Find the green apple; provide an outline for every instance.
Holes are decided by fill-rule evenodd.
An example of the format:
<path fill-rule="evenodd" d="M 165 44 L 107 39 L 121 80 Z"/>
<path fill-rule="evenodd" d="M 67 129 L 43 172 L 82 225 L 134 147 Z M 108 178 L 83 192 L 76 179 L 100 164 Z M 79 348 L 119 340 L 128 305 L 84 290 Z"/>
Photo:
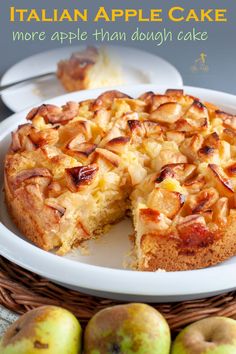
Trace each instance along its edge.
<path fill-rule="evenodd" d="M 160 313 L 150 306 L 139 303 L 130 303 L 132 304 L 119 305 L 102 310 L 95 315 L 89 322 L 85 330 L 84 341 L 84 354 L 169 354 L 171 340 L 169 327 L 165 319 Z"/>
<path fill-rule="evenodd" d="M 4 335 L 0 343 L 0 353 L 4 354 L 77 354 L 81 353 L 81 327 L 78 321 L 74 315 L 68 311 L 62 308 L 53 306 L 44 306 L 28 312 L 19 318 L 15 323 L 10 326 Z"/>
<path fill-rule="evenodd" d="M 173 344 L 171 354 L 236 354 L 236 321 L 232 319 L 224 317 L 211 317 L 196 322 L 188 326 L 183 330 L 179 334 L 176 338 Z"/>

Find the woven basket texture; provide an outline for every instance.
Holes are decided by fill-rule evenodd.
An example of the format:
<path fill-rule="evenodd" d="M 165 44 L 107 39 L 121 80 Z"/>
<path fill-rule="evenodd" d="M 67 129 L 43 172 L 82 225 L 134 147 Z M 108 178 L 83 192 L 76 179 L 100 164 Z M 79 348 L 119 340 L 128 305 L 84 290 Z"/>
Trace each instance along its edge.
<path fill-rule="evenodd" d="M 19 314 L 22 314 L 31 309 L 44 305 L 57 305 L 66 308 L 74 313 L 84 328 L 88 321 L 95 313 L 104 308 L 122 303 L 117 301 L 92 296 L 88 295 L 62 287 L 51 282 L 46 279 L 28 271 L 18 266 L 2 257 L 0 257 L 0 303 L 7 308 Z M 168 322 L 174 336 L 177 333 L 187 325 L 195 321 L 211 316 L 224 316 L 236 319 L 236 291 L 213 297 L 173 303 L 150 304 L 162 313 Z"/>

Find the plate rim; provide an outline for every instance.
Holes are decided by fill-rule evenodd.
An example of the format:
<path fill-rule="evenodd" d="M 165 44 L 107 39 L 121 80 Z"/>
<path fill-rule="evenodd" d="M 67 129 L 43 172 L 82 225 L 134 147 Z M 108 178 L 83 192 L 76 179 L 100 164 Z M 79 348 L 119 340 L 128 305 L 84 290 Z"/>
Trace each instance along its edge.
<path fill-rule="evenodd" d="M 115 269 L 87 264 L 60 257 L 42 250 L 17 236 L 11 231 L 0 221 L 0 254 L 4 257 L 24 268 L 34 272 L 52 280 L 63 283 L 65 285 L 109 293 L 138 296 L 158 297 L 169 296 L 197 296 L 201 294 L 208 294 L 231 290 L 236 287 L 236 281 L 235 277 L 229 277 L 234 264 L 223 264 L 198 270 L 174 272 L 143 272 L 124 269 Z M 0 142 L 19 124 L 19 120 L 30 110 L 26 109 L 22 111 L 14 114 L 0 123 Z M 217 97 L 223 96 L 226 101 L 233 103 L 231 107 L 236 109 L 236 96 L 224 92 L 189 86 L 184 86 L 185 91 L 201 91 L 201 94 L 208 93 Z M 65 101 L 78 95 L 78 101 L 84 99 L 83 96 L 91 97 L 96 96 L 105 89 L 96 89 L 94 90 L 86 90 L 70 94 L 63 95 L 46 101 L 53 103 L 63 100 Z M 135 88 L 129 87 L 111 87 L 125 91 L 129 90 L 142 92 L 149 90 L 161 91 L 167 87 L 155 85 L 136 85 Z M 202 274 L 208 280 L 198 288 L 198 283 L 202 278 Z M 65 269 L 69 270 L 66 279 L 60 274 L 65 274 Z M 194 282 L 189 282 L 189 273 L 194 278 Z M 16 251 L 20 248 L 23 242 L 22 254 Z M 171 286 L 162 288 L 163 284 L 175 284 Z M 218 285 L 218 279 L 221 279 L 221 286 Z M 141 280 L 142 286 L 139 285 Z"/>
<path fill-rule="evenodd" d="M 12 81 L 7 79 L 11 72 L 15 70 L 18 66 L 23 65 L 28 61 L 37 59 L 38 56 L 43 55 L 50 55 L 59 51 L 68 50 L 72 51 L 85 48 L 87 46 L 82 44 L 80 45 L 61 47 L 59 47 L 34 54 L 20 60 L 8 68 L 6 72 L 3 75 L 0 80 L 0 85 L 7 84 Z M 120 48 L 124 49 L 126 48 L 137 53 L 141 53 L 146 55 L 154 60 L 155 59 L 159 60 L 163 64 L 168 65 L 171 70 L 175 72 L 176 78 L 176 86 L 183 85 L 183 78 L 181 74 L 177 68 L 170 62 L 166 59 L 160 56 L 145 50 L 139 49 L 141 48 L 132 47 L 117 45 L 107 45 L 104 47 L 115 48 Z M 9 102 L 7 94 L 2 93 L 2 100 L 7 107 L 11 110 L 16 113 L 22 110 L 16 110 L 15 106 L 11 104 L 11 98 Z M 103 46 L 93 45 L 96 47 L 101 47 Z M 130 86 L 128 84 L 124 86 Z M 27 78 L 27 75 L 24 77 Z M 105 89 L 107 88 L 102 88 Z"/>

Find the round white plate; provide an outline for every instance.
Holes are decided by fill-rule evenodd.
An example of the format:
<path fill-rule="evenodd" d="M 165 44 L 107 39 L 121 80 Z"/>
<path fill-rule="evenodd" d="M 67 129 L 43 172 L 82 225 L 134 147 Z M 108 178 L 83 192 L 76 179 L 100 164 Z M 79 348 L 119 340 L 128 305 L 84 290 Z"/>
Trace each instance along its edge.
<path fill-rule="evenodd" d="M 156 84 L 171 87 L 178 86 L 183 84 L 182 77 L 175 67 L 165 60 L 157 56 L 144 51 L 128 47 L 114 46 L 107 46 L 108 52 L 118 60 L 122 67 L 125 85 L 144 84 Z M 60 60 L 69 58 L 71 54 L 79 50 L 84 50 L 84 46 L 71 47 L 61 48 L 37 54 L 25 59 L 11 67 L 3 76 L 0 85 L 4 85 L 37 75 L 49 72 L 56 72 L 57 64 Z M 50 78 L 38 80 L 33 83 L 27 84 L 17 88 L 10 88 L 7 92 L 2 95 L 2 99 L 7 106 L 14 112 L 18 112 L 32 105 L 36 105 L 42 101 L 50 98 L 65 94 L 66 92 L 55 76 Z"/>
<path fill-rule="evenodd" d="M 194 271 L 168 272 L 141 272 L 124 269 L 123 265 L 127 262 L 129 252 L 131 248 L 128 237 L 132 228 L 129 220 L 124 220 L 120 223 L 112 227 L 111 231 L 96 241 L 89 241 L 90 254 L 81 255 L 77 249 L 64 257 L 60 257 L 51 253 L 44 251 L 33 245 L 22 237 L 8 216 L 2 194 L 0 209 L 0 254 L 19 265 L 65 286 L 89 293 L 117 299 L 141 301 L 175 301 L 185 299 L 191 299 L 208 296 L 236 288 L 236 257 L 216 266 Z M 236 113 L 236 96 L 220 92 L 198 88 L 185 87 L 185 91 L 204 100 L 215 103 L 223 109 L 232 113 Z M 10 141 L 10 132 L 25 121 L 28 110 L 15 114 L 0 124 L 0 156 L 1 166 Z M 79 101 L 98 96 L 104 90 L 89 90 L 57 97 L 47 102 L 54 104 L 61 105 L 70 99 Z M 164 92 L 166 88 L 159 88 L 155 85 L 138 85 L 122 90 L 128 94 L 135 97 L 146 91 Z M 3 184 L 3 167 L 0 177 Z"/>

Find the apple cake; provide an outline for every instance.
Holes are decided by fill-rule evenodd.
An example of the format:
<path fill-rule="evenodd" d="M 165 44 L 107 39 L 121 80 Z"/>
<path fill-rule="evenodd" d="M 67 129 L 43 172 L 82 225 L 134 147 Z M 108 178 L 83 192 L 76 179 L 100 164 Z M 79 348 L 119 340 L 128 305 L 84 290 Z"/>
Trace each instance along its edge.
<path fill-rule="evenodd" d="M 107 227 L 123 218 L 128 213 L 132 217 L 134 228 L 134 246 L 137 262 L 137 269 L 147 271 L 162 269 L 169 271 L 196 269 L 216 264 L 236 254 L 236 116 L 222 111 L 218 107 L 186 94 L 181 90 L 167 90 L 165 94 L 146 92 L 138 98 L 134 99 L 118 91 L 106 91 L 97 98 L 79 102 L 69 102 L 61 107 L 48 104 L 32 109 L 27 116 L 28 123 L 21 125 L 12 134 L 12 142 L 5 161 L 5 188 L 7 205 L 15 223 L 27 238 L 45 250 L 56 250 L 61 256 L 85 240 L 96 237 L 104 232 Z"/>
<path fill-rule="evenodd" d="M 70 92 L 80 90 L 97 88 L 107 86 L 118 85 L 122 84 L 122 71 L 117 59 L 103 47 L 98 49 L 95 47 L 88 47 L 84 50 L 73 53 L 69 59 L 60 61 L 57 66 L 57 77 L 60 81 L 66 91 Z"/>

